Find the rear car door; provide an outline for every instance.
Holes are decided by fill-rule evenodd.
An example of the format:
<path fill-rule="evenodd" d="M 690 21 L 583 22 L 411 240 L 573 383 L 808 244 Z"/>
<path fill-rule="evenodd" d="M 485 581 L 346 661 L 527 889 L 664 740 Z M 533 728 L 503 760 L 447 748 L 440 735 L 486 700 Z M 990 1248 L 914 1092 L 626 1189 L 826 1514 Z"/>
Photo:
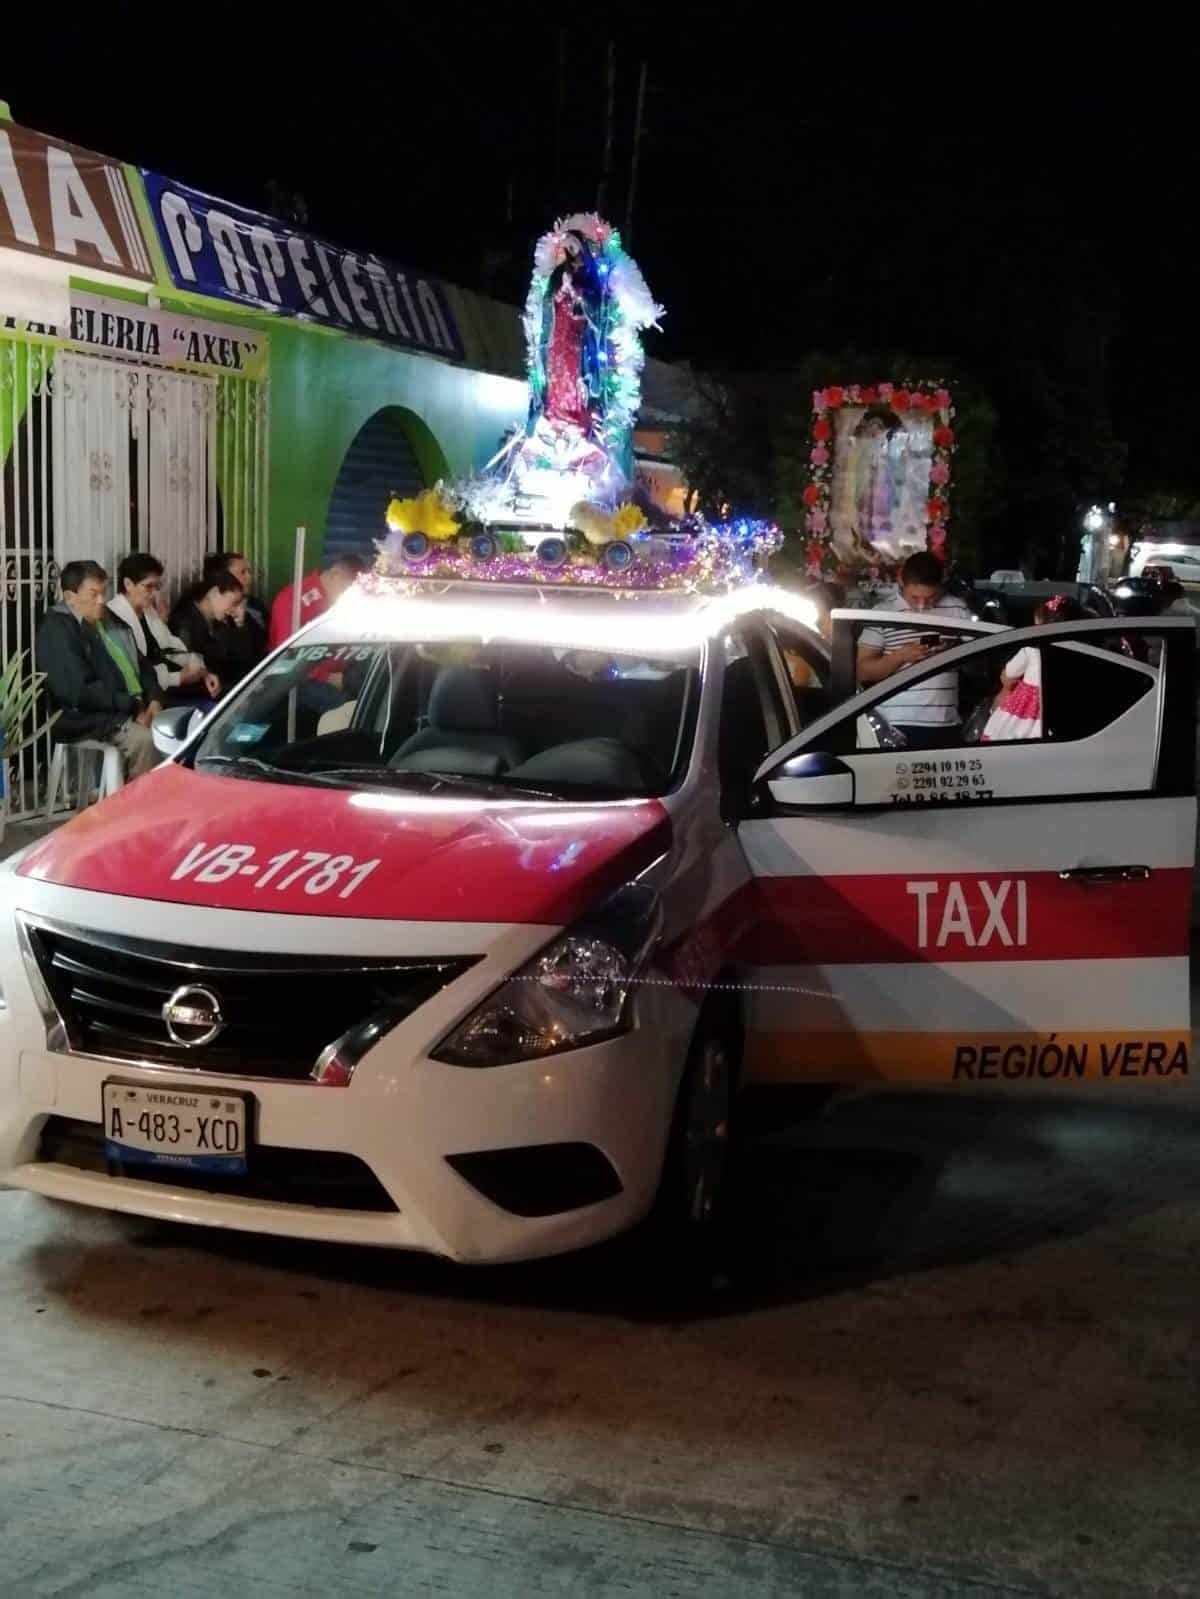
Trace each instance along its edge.
<path fill-rule="evenodd" d="M 1182 1079 L 1190 1072 L 1189 933 L 1195 838 L 1195 629 L 1189 620 L 1130 621 L 1087 621 L 983 634 L 849 698 L 764 760 L 751 809 L 739 824 L 739 840 L 756 883 L 757 922 L 745 951 L 748 1077 L 760 1079 L 1028 1083 Z M 888 701 L 933 674 L 956 673 L 962 718 L 931 747 L 918 750 L 880 741 L 870 729 L 888 725 Z M 1042 700 L 1040 725 L 1020 738 L 978 739 L 1005 670 L 1025 651 L 1039 658 Z"/>

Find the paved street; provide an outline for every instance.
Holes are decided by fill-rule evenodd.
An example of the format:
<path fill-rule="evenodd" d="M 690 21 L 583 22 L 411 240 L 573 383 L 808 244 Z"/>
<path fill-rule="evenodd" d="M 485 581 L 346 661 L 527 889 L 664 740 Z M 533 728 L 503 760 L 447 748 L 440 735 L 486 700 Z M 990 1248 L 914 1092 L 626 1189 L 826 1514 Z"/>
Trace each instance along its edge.
<path fill-rule="evenodd" d="M 1175 1093 L 1114 1105 L 907 1097 L 844 1101 L 810 1127 L 752 1138 L 727 1272 L 683 1300 L 649 1276 L 626 1246 L 540 1267 L 470 1275 L 417 1259 L 319 1249 L 119 1220 L 10 1193 L 0 1196 L 0 1517 L 6 1529 L 0 1591 L 13 1595 L 557 1594 L 1066 1595 L 1200 1593 L 1200 1409 L 1195 1330 L 1200 1318 L 1200 1100 Z"/>

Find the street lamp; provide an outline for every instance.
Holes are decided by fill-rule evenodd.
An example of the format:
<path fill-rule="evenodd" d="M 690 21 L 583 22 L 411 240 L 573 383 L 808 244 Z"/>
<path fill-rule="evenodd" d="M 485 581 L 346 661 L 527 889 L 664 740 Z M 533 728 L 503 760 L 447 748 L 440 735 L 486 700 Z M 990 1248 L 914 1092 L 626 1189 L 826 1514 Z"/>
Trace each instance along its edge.
<path fill-rule="evenodd" d="M 1109 551 L 1112 541 L 1103 539 L 1104 530 L 1109 527 L 1110 519 L 1101 505 L 1093 504 L 1087 510 L 1082 519 L 1083 534 L 1077 580 L 1088 583 L 1102 582 L 1108 577 L 1111 557 Z"/>

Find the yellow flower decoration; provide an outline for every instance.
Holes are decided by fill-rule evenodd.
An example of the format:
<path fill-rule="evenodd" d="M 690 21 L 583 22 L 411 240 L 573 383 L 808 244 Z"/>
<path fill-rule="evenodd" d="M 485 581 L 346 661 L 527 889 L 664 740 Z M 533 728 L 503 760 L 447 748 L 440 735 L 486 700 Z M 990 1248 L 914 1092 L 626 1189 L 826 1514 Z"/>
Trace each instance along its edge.
<path fill-rule="evenodd" d="M 622 504 L 615 513 L 608 513 L 586 501 L 573 506 L 568 516 L 568 525 L 582 534 L 589 544 L 601 547 L 615 540 L 622 540 L 637 534 L 648 526 L 647 520 L 640 508 L 629 502 Z"/>
<path fill-rule="evenodd" d="M 619 506 L 614 519 L 614 537 L 625 539 L 640 532 L 648 526 L 647 519 L 641 509 L 629 501 Z"/>
<path fill-rule="evenodd" d="M 450 512 L 436 489 L 430 489 L 413 498 L 401 499 L 393 498 L 387 507 L 386 520 L 391 531 L 405 534 L 419 532 L 436 542 L 447 541 L 457 536 L 461 525 Z"/>
<path fill-rule="evenodd" d="M 385 520 L 390 530 L 394 532 L 404 532 L 404 523 L 408 507 L 412 506 L 413 501 L 403 501 L 394 496 L 389 502 L 386 513 Z"/>

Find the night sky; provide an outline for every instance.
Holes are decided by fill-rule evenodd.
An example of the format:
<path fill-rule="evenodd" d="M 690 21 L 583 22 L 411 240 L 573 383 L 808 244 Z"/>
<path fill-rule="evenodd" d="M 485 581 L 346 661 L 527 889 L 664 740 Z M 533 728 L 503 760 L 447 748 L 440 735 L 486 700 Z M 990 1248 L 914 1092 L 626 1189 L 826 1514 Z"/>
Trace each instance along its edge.
<path fill-rule="evenodd" d="M 1200 496 L 1200 410 L 1190 392 L 1200 346 L 1194 314 L 1200 177 L 1195 99 L 1200 53 L 1197 29 L 1152 4 L 1110 21 L 1100 8 L 892 5 L 806 7 L 769 22 L 767 6 L 695 7 L 677 24 L 666 7 L 360 4 L 306 10 L 209 4 L 193 12 L 120 6 L 16 23 L 6 17 L 0 86 L 17 120 L 157 169 L 245 204 L 267 207 L 271 181 L 304 196 L 312 229 L 519 302 L 533 238 L 556 209 L 593 206 L 602 161 L 606 38 L 617 45 L 616 124 L 608 215 L 623 224 L 638 62 L 648 61 L 649 88 L 633 248 L 668 315 L 652 352 L 717 370 L 786 372 L 809 353 L 857 350 L 884 361 L 895 351 L 984 385 L 1001 410 L 1010 477 L 1022 472 L 1021 428 L 1052 432 L 1077 492 Z M 554 153 L 561 48 L 561 139 Z"/>

